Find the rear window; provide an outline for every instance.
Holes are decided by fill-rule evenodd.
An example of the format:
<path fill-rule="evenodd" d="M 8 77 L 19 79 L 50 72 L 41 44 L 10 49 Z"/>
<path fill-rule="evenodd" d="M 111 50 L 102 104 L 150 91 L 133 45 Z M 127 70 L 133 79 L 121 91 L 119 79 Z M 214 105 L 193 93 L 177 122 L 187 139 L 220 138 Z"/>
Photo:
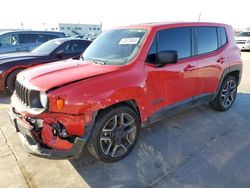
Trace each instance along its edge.
<path fill-rule="evenodd" d="M 218 40 L 216 27 L 197 27 L 195 28 L 196 32 L 197 48 L 198 55 L 199 54 L 203 54 L 207 53 L 212 52 L 218 49 Z"/>
<path fill-rule="evenodd" d="M 241 32 L 236 36 L 243 37 L 250 37 L 250 32 Z"/>

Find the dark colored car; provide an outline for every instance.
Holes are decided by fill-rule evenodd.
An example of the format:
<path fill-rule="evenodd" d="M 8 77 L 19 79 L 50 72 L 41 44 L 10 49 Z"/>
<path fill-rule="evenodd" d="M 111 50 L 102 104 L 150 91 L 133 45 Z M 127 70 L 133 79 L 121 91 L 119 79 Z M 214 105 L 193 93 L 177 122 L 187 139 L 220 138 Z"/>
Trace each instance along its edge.
<path fill-rule="evenodd" d="M 52 62 L 69 59 L 71 58 L 75 59 L 79 59 L 80 56 L 89 45 L 91 41 L 79 39 L 62 38 L 58 39 L 54 39 L 47 42 L 36 48 L 32 51 L 27 53 L 15 53 L 0 55 L 0 91 L 4 91 L 8 93 L 13 93 L 15 86 L 16 75 L 21 71 L 32 66 L 39 65 Z"/>

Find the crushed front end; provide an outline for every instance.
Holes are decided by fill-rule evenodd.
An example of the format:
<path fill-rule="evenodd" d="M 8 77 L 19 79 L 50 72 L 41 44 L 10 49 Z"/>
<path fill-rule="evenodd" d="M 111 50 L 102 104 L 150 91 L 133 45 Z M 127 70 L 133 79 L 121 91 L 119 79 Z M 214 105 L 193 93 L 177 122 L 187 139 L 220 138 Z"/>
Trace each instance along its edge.
<path fill-rule="evenodd" d="M 63 113 L 49 112 L 48 109 L 48 103 L 41 102 L 43 96 L 41 96 L 40 92 L 34 89 L 29 88 L 17 81 L 16 85 L 16 89 L 15 93 L 11 96 L 11 109 L 9 113 L 10 120 L 12 124 L 15 128 L 19 136 L 22 143 L 27 151 L 31 154 L 36 155 L 41 157 L 57 159 L 78 158 L 81 153 L 83 147 L 86 143 L 88 139 L 88 134 L 85 134 L 85 124 L 84 115 L 72 115 Z"/>

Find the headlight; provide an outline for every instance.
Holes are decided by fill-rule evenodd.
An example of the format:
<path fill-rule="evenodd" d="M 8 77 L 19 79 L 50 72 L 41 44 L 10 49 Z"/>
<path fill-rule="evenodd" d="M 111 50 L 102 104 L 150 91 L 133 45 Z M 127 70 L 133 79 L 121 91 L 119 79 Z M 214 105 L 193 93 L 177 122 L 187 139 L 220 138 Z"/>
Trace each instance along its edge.
<path fill-rule="evenodd" d="M 47 106 L 48 101 L 48 97 L 46 93 L 42 92 L 40 92 L 40 102 L 43 108 L 46 108 Z"/>
<path fill-rule="evenodd" d="M 249 44 L 250 44 L 250 40 L 247 40 L 246 43 Z"/>

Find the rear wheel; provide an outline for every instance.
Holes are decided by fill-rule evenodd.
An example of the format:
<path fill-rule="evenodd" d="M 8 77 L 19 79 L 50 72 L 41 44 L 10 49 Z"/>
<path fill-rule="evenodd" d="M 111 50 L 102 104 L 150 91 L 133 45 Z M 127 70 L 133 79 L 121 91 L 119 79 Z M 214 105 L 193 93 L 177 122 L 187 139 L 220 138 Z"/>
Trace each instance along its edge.
<path fill-rule="evenodd" d="M 232 76 L 228 76 L 223 82 L 219 91 L 215 99 L 214 99 L 210 102 L 210 106 L 214 109 L 218 111 L 225 111 L 229 109 L 233 104 L 236 98 L 237 94 L 237 83 L 238 85 L 236 78 Z"/>
<path fill-rule="evenodd" d="M 98 115 L 97 120 L 92 130 L 90 138 L 87 146 L 89 151 L 98 159 L 104 162 L 114 162 L 119 160 L 125 157 L 131 150 L 135 144 L 139 133 L 140 125 L 139 119 L 136 113 L 129 106 L 122 105 L 106 110 L 105 110 Z"/>
<path fill-rule="evenodd" d="M 21 69 L 17 69 L 19 70 L 16 70 L 12 72 L 7 76 L 6 83 L 6 91 L 8 94 L 12 94 L 14 92 L 15 88 L 15 83 L 17 74 L 21 71 L 23 70 Z"/>

